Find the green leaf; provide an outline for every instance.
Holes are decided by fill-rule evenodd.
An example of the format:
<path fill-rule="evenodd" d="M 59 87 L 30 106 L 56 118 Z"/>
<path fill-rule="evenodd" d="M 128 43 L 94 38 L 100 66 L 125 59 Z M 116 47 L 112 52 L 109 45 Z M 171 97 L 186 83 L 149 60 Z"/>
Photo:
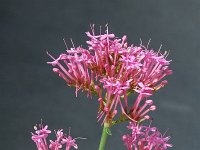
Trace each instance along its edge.
<path fill-rule="evenodd" d="M 112 133 L 110 129 L 111 128 L 106 128 L 106 132 L 108 135 L 112 135 Z"/>

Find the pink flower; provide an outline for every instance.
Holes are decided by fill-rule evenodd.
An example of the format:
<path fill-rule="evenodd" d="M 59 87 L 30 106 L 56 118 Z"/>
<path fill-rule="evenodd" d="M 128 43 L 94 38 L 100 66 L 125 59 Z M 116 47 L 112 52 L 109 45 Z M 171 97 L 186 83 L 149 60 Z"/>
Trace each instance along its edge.
<path fill-rule="evenodd" d="M 56 133 L 55 131 L 56 135 L 56 140 L 54 141 L 50 140 L 50 145 L 49 146 L 50 150 L 58 150 L 62 148 L 61 140 L 62 140 L 64 136 L 63 129 L 60 129 L 62 130 L 58 130 Z"/>
<path fill-rule="evenodd" d="M 77 96 L 77 91 L 81 89 L 88 92 L 88 96 L 95 94 L 99 96 L 99 110 L 97 118 L 100 120 L 104 117 L 103 122 L 111 122 L 118 112 L 120 112 L 132 121 L 138 121 L 142 119 L 147 119 L 150 117 L 146 114 L 150 111 L 155 110 L 156 107 L 144 99 L 150 97 L 153 93 L 166 85 L 167 81 L 162 79 L 166 76 L 171 74 L 172 72 L 169 68 L 170 61 L 166 60 L 167 52 L 163 54 L 149 50 L 145 47 L 141 45 L 139 46 L 128 45 L 126 35 L 119 39 L 113 34 L 108 33 L 108 27 L 105 33 L 98 35 L 94 35 L 94 29 L 92 29 L 92 33 L 86 32 L 89 39 L 86 43 L 88 44 L 88 48 L 85 49 L 81 47 L 73 48 L 66 50 L 66 53 L 62 54 L 56 59 L 49 54 L 53 61 L 47 63 L 54 66 L 53 71 L 66 81 L 67 85 L 76 87 L 76 94 Z M 129 103 L 127 97 L 130 93 L 134 93 L 138 95 L 136 101 L 132 104 Z M 120 111 L 116 108 L 120 107 Z"/>
<path fill-rule="evenodd" d="M 73 148 L 78 149 L 78 147 L 76 143 L 75 144 L 76 140 L 75 139 L 71 139 L 73 138 L 69 135 L 69 136 L 62 139 L 62 144 L 66 144 L 66 150 L 68 150 L 72 147 L 75 147 Z"/>
<path fill-rule="evenodd" d="M 168 142 L 170 138 L 168 135 L 168 137 L 164 137 L 158 130 L 156 127 L 144 126 L 139 126 L 138 124 L 131 122 L 127 128 L 131 130 L 132 130 L 132 132 L 131 134 L 123 135 L 122 138 L 123 141 L 128 150 L 136 150 L 140 149 L 145 150 L 165 150 L 169 147 L 173 147 L 172 146 L 171 144 L 168 144 Z"/>
<path fill-rule="evenodd" d="M 48 126 L 46 125 L 44 128 L 42 124 L 41 125 L 40 123 L 39 128 L 39 130 L 36 125 L 35 127 L 35 131 L 36 129 L 35 133 L 37 134 L 33 134 L 32 132 L 32 140 L 35 142 L 38 149 L 39 150 L 48 150 L 48 145 L 46 139 L 51 132 L 50 130 L 47 130 Z"/>
<path fill-rule="evenodd" d="M 50 140 L 50 145 L 49 146 L 50 150 L 58 150 L 62 148 L 62 144 L 57 141 L 54 141 Z"/>
<path fill-rule="evenodd" d="M 40 124 L 39 125 L 39 130 L 37 126 L 34 127 L 36 131 L 34 132 L 37 134 L 32 133 L 32 139 L 36 144 L 38 150 L 49 150 L 48 148 L 50 148 L 50 150 L 59 150 L 65 145 L 65 149 L 68 150 L 70 150 L 73 146 L 76 149 L 78 149 L 78 147 L 76 143 L 75 144 L 76 140 L 74 139 L 84 139 L 86 138 L 82 138 L 78 137 L 73 139 L 70 135 L 70 131 L 69 130 L 69 135 L 67 136 L 63 133 L 63 129 L 58 130 L 57 132 L 55 131 L 56 136 L 56 140 L 55 141 L 51 140 L 49 145 L 48 147 L 47 139 L 48 135 L 52 132 L 49 130 L 47 130 L 48 126 L 43 127 L 42 123 Z"/>

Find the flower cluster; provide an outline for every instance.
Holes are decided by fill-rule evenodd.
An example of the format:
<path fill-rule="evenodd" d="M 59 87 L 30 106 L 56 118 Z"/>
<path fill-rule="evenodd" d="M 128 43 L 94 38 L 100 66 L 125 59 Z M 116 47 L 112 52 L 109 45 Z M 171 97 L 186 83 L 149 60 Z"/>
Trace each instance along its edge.
<path fill-rule="evenodd" d="M 172 145 L 167 143 L 169 141 L 170 137 L 163 137 L 165 136 L 161 134 L 156 127 L 144 126 L 139 126 L 138 124 L 131 122 L 129 123 L 128 129 L 132 130 L 132 133 L 123 136 L 122 139 L 124 142 L 124 143 L 128 150 L 165 150 L 169 147 L 172 147 Z"/>
<path fill-rule="evenodd" d="M 35 131 L 35 133 L 32 133 L 32 139 L 36 144 L 38 150 L 60 150 L 65 144 L 66 150 L 70 150 L 71 147 L 78 149 L 78 147 L 76 143 L 75 143 L 77 138 L 74 138 L 74 139 L 70 136 L 70 132 L 68 136 L 67 136 L 63 133 L 63 129 L 56 131 L 55 132 L 56 136 L 56 140 L 54 141 L 50 140 L 50 143 L 48 147 L 47 136 L 52 132 L 46 128 L 48 128 L 47 124 L 45 127 L 42 123 L 37 126 L 34 127 Z"/>
<path fill-rule="evenodd" d="M 98 121 L 104 118 L 102 122 L 112 122 L 117 113 L 119 113 L 118 107 L 121 109 L 119 117 L 138 122 L 150 118 L 148 114 L 149 111 L 153 111 L 157 108 L 153 103 L 153 101 L 148 98 L 155 92 L 167 84 L 167 81 L 162 79 L 166 76 L 171 74 L 172 72 L 169 68 L 170 61 L 166 59 L 168 53 L 161 54 L 160 52 L 155 52 L 142 45 L 138 46 L 130 45 L 127 42 L 127 37 L 118 38 L 113 34 L 109 34 L 107 29 L 105 34 L 95 35 L 93 27 L 91 32 L 85 32 L 89 39 L 87 42 L 88 46 L 86 49 L 80 47 L 68 49 L 56 59 L 52 55 L 48 54 L 54 61 L 47 63 L 54 66 L 53 71 L 66 81 L 67 85 L 76 87 L 76 96 L 78 90 L 88 91 L 88 96 L 92 96 L 92 94 L 96 94 L 99 98 L 98 99 L 99 104 Z M 137 99 L 131 105 L 127 97 L 133 93 L 137 94 Z"/>

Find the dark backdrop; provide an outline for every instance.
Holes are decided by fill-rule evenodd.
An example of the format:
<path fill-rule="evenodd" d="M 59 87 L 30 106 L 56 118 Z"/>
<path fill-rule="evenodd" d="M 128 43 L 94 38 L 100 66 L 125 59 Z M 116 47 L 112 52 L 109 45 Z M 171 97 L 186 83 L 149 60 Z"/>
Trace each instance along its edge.
<path fill-rule="evenodd" d="M 0 7 L 0 104 L 0 149 L 17 150 L 35 150 L 35 145 L 31 140 L 30 132 L 33 131 L 33 126 L 43 118 L 43 122 L 49 124 L 49 129 L 56 129 L 63 128 L 67 131 L 68 127 L 72 127 L 71 131 L 73 136 L 87 137 L 87 140 L 78 140 L 79 149 L 84 150 L 88 150 L 97 149 L 101 131 L 100 124 L 96 123 L 97 105 L 96 98 L 89 100 L 81 91 L 76 99 L 73 88 L 67 87 L 63 80 L 59 78 L 51 71 L 51 67 L 46 64 L 46 61 L 50 60 L 46 55 L 46 50 L 50 51 L 55 56 L 64 51 L 65 47 L 62 38 L 72 38 L 76 46 L 81 45 L 85 46 L 86 37 L 84 32 L 89 30 L 89 24 L 94 23 L 97 27 L 109 23 L 110 30 L 118 36 L 128 35 L 129 42 L 139 44 L 141 39 L 147 43 L 150 37 L 152 40 L 150 46 L 156 50 L 163 44 L 162 50 L 171 50 L 169 58 L 173 60 L 171 67 L 175 73 L 172 76 L 168 77 L 169 83 L 166 87 L 159 91 L 153 98 L 158 107 L 157 111 L 153 112 L 154 120 L 153 125 L 157 125 L 163 133 L 169 128 L 168 135 L 172 136 L 173 150 L 195 150 L 199 149 L 200 132 L 199 107 L 200 63 L 199 59 L 200 53 L 200 0 L 88 0 L 0 0 Z M 125 124 L 117 126 L 112 129 L 113 135 L 108 141 L 107 150 L 118 150 L 125 149 L 121 140 L 121 137 L 125 130 Z"/>

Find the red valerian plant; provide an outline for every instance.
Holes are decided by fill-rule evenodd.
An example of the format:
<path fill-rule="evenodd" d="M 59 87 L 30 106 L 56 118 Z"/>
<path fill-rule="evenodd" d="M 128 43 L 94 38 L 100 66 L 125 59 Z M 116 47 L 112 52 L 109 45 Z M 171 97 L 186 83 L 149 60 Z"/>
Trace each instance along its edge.
<path fill-rule="evenodd" d="M 129 121 L 137 127 L 142 129 L 137 131 L 142 133 L 143 136 L 124 136 L 123 141 L 128 145 L 128 149 L 133 148 L 136 150 L 149 150 L 154 149 L 159 150 L 155 143 L 161 140 L 153 140 L 153 145 L 149 140 L 158 138 L 162 139 L 158 131 L 148 136 L 144 136 L 143 133 L 144 126 L 139 126 L 143 121 L 150 119 L 149 112 L 157 109 L 153 102 L 154 101 L 148 98 L 167 84 L 167 80 L 164 80 L 165 76 L 172 74 L 172 70 L 169 69 L 170 60 L 167 60 L 168 52 L 161 53 L 160 51 L 156 52 L 141 44 L 138 46 L 128 44 L 126 35 L 121 38 L 116 37 L 115 35 L 108 32 L 108 26 L 105 33 L 97 35 L 95 33 L 94 26 L 92 26 L 92 32 L 85 32 L 89 39 L 86 43 L 88 44 L 88 48 L 79 47 L 75 47 L 68 49 L 57 58 L 54 58 L 51 54 L 47 53 L 53 60 L 53 61 L 47 63 L 53 66 L 53 71 L 59 75 L 68 85 L 76 88 L 76 95 L 79 90 L 85 91 L 90 98 L 93 94 L 98 96 L 99 108 L 97 118 L 98 121 L 102 120 L 102 125 L 104 125 L 102 136 L 100 143 L 99 150 L 103 150 L 106 142 L 107 136 L 110 131 L 109 129 L 114 125 L 122 122 Z M 134 94 L 137 96 L 133 103 L 128 100 L 128 96 Z M 161 148 L 166 149 L 172 145 L 165 144 L 166 145 Z M 133 143 L 127 142 L 132 138 L 136 138 Z M 145 140 L 145 146 L 141 147 L 141 145 L 144 138 Z M 146 146 L 150 143 L 150 148 Z M 151 136 L 151 138 L 146 138 Z"/>

